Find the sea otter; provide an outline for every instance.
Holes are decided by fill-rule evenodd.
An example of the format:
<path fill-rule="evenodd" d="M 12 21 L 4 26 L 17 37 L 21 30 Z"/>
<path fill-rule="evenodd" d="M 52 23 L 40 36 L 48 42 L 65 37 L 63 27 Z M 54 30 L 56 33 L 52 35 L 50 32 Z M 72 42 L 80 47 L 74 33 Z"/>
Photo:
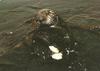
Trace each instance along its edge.
<path fill-rule="evenodd" d="M 32 45 L 32 46 L 35 50 L 35 52 L 36 54 L 41 56 L 42 52 L 44 54 L 43 58 L 45 59 L 50 57 L 55 60 L 58 60 L 63 59 L 63 56 L 71 53 L 73 53 L 74 49 L 75 49 L 74 46 L 76 47 L 77 45 L 75 41 L 72 37 L 72 35 L 67 26 L 68 25 L 63 22 L 63 21 L 56 12 L 56 11 L 49 9 L 43 9 L 39 11 L 38 11 L 36 15 L 35 16 L 34 18 L 33 16 L 32 22 L 32 26 L 33 30 L 30 35 L 32 36 L 27 36 L 24 43 L 30 45 L 28 46 Z M 56 54 L 57 49 L 59 51 Z M 63 55 L 63 53 L 67 53 L 65 54 Z M 56 51 L 53 50 L 55 50 L 56 48 Z M 54 58 L 57 57 L 59 58 Z"/>
<path fill-rule="evenodd" d="M 31 21 L 32 21 L 32 25 L 33 31 L 30 32 L 32 33 L 28 33 L 30 34 L 26 36 L 23 43 L 16 45 L 16 47 L 23 47 L 27 45 L 27 46 L 31 46 L 32 44 L 32 46 L 35 50 L 39 50 L 34 52 L 38 54 L 42 54 L 38 52 L 42 52 L 45 51 L 49 53 L 52 52 L 53 54 L 57 51 L 55 51 L 52 50 L 53 48 L 58 50 L 59 52 L 61 56 L 60 58 L 62 58 L 62 54 L 61 54 L 62 50 L 65 50 L 66 52 L 66 47 L 67 47 L 67 51 L 68 55 L 70 51 L 68 53 L 68 49 L 71 50 L 72 50 L 72 47 L 70 47 L 70 44 L 74 46 L 74 39 L 72 39 L 71 33 L 68 32 L 70 32 L 68 28 L 66 26 L 67 24 L 63 26 L 62 27 L 63 22 L 60 21 L 62 21 L 58 14 L 57 15 L 56 11 L 49 9 L 43 9 L 39 11 L 38 11 L 36 15 L 35 15 Z M 40 48 L 37 48 L 37 44 L 39 47 Z M 47 48 L 48 51 L 46 51 L 46 49 Z M 63 46 L 64 45 L 65 45 L 67 46 Z M 50 49 L 51 51 L 49 52 Z M 43 45 L 43 49 L 42 47 Z M 44 47 L 46 46 L 46 48 Z M 59 50 L 57 49 L 61 49 Z M 59 60 L 58 58 L 57 60 Z M 53 59 L 53 56 L 52 57 Z"/>
<path fill-rule="evenodd" d="M 74 46 L 74 38 L 73 41 L 71 35 L 70 37 L 71 33 L 70 35 L 68 28 L 66 27 L 67 23 L 65 26 L 62 26 L 63 22 L 62 23 L 60 22 L 61 20 L 59 16 L 56 12 L 56 11 L 49 9 L 43 9 L 38 12 L 37 13 L 35 16 L 32 21 L 32 24 L 34 31 L 32 32 L 33 36 L 32 34 L 32 39 L 33 43 L 32 44 L 36 54 L 42 57 L 44 58 L 42 59 L 46 59 L 51 58 L 55 60 L 62 60 L 64 55 L 65 55 L 70 54 L 73 49 L 73 48 L 69 46 L 72 45 Z M 66 51 L 66 54 L 65 53 Z"/>

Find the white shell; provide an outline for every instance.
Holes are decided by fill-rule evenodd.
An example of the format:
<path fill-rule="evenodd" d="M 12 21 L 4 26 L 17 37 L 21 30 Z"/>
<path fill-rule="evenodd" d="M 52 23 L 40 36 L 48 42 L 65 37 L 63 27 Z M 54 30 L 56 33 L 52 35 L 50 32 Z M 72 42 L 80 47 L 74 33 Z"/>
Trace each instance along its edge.
<path fill-rule="evenodd" d="M 61 60 L 63 57 L 62 58 L 63 54 L 61 53 L 56 53 L 51 55 L 53 59 L 57 60 Z"/>
<path fill-rule="evenodd" d="M 49 49 L 54 53 L 59 53 L 59 49 L 53 46 L 49 46 Z"/>

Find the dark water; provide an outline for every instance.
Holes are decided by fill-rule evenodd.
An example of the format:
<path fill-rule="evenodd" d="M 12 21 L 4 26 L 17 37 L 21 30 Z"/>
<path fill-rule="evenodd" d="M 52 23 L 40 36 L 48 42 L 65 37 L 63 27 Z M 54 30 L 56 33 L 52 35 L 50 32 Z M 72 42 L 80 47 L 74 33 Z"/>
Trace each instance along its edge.
<path fill-rule="evenodd" d="M 0 34 L 4 33 L 0 37 L 0 71 L 99 71 L 100 69 L 100 42 L 100 34 L 99 30 L 100 16 L 100 5 L 99 7 L 100 1 L 98 0 L 73 0 L 49 0 L 21 0 L 1 0 L 0 3 Z M 26 34 L 31 31 L 31 25 L 29 24 L 24 24 L 26 20 L 27 20 L 33 17 L 33 15 L 41 8 L 50 8 L 56 10 L 58 13 L 64 20 L 70 22 L 67 24 L 71 27 L 70 30 L 72 32 L 75 39 L 78 43 L 78 56 L 74 55 L 70 60 L 58 61 L 53 61 L 50 59 L 45 60 L 40 57 L 36 57 L 38 56 L 32 54 L 33 50 L 31 47 L 31 46 L 27 48 L 27 46 L 20 48 L 13 48 L 15 44 L 22 42 L 23 40 L 24 35 L 28 35 Z M 71 66 L 74 67 L 71 69 L 67 67 L 70 66 L 71 62 L 70 64 L 71 59 L 73 60 L 71 61 L 76 63 L 75 64 Z M 8 33 L 10 32 L 14 32 L 14 34 L 12 35 L 7 35 L 6 33 L 10 34 Z M 17 40 L 12 40 L 12 39 L 16 39 Z M 62 35 L 58 35 L 61 36 L 62 38 Z M 58 41 L 60 42 L 62 42 L 63 41 Z M 59 46 L 61 46 L 64 44 L 62 43 L 63 44 Z M 58 42 L 56 43 L 60 44 Z M 77 61 L 75 62 L 74 60 L 75 60 Z M 46 46 L 41 46 L 44 47 Z M 91 29 L 92 27 L 92 31 Z M 73 58 L 77 58 L 75 59 Z M 81 62 L 81 66 L 80 64 Z M 95 28 L 97 29 L 94 29 Z M 55 40 L 55 37 L 54 38 Z"/>

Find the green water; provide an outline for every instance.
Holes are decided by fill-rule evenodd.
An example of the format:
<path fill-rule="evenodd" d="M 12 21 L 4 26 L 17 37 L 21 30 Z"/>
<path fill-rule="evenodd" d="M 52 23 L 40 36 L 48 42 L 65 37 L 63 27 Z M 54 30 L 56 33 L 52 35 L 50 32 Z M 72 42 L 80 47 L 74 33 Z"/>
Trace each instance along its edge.
<path fill-rule="evenodd" d="M 56 64 L 42 63 L 42 60 L 36 56 L 29 55 L 31 51 L 32 53 L 32 49 L 26 48 L 14 49 L 10 48 L 14 45 L 10 45 L 8 42 L 14 41 L 8 39 L 12 38 L 16 38 L 16 40 L 14 44 L 22 41 L 23 35 L 27 34 L 31 29 L 30 30 L 30 25 L 24 24 L 26 25 L 23 25 L 25 21 L 33 17 L 35 13 L 40 9 L 38 8 L 50 8 L 56 10 L 61 17 L 66 21 L 71 22 L 67 24 L 70 26 L 71 26 L 71 32 L 72 32 L 75 39 L 79 42 L 80 46 L 80 51 L 79 55 L 84 62 L 85 59 L 85 66 L 87 69 L 87 71 L 100 71 L 100 42 L 100 33 L 99 29 L 91 30 L 87 27 L 87 25 L 92 26 L 97 25 L 95 26 L 99 26 L 100 22 L 100 1 L 98 0 L 49 0 L 51 1 L 47 0 L 1 0 L 0 3 L 0 33 L 5 32 L 15 32 L 16 35 L 13 37 L 6 38 L 2 37 L 7 35 L 2 35 L 4 36 L 0 37 L 0 71 L 65 71 L 67 70 L 67 66 L 66 65 L 62 63 L 60 64 L 58 63 Z M 80 25 L 84 25 L 88 28 L 81 28 Z M 69 17 L 73 17 L 72 19 L 69 20 Z M 85 71 L 85 69 L 83 70 L 79 70 L 81 71 Z M 77 71 L 77 68 L 76 70 L 73 71 Z M 72 16 L 76 16 L 74 17 Z"/>

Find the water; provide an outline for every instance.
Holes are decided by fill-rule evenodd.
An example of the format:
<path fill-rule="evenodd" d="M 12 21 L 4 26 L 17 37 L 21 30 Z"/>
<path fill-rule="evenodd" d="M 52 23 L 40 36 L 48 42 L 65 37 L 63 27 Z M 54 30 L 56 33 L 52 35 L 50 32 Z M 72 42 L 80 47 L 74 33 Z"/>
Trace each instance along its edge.
<path fill-rule="evenodd" d="M 98 28 L 95 29 L 94 27 L 99 26 L 100 20 L 100 9 L 99 4 L 100 6 L 100 1 L 98 0 L 75 0 L 49 0 L 23 0 L 25 1 L 17 0 L 1 0 L 0 3 L 0 33 L 5 32 L 0 39 L 0 71 L 41 71 L 82 71 L 99 71 L 100 69 L 100 47 L 99 41 L 100 43 L 100 33 Z M 45 57 L 42 58 L 43 54 L 39 57 L 36 56 L 41 54 L 42 53 L 37 53 L 37 55 L 34 55 L 33 50 L 31 47 L 27 48 L 27 46 L 22 46 L 22 48 L 13 49 L 12 47 L 16 44 L 22 42 L 23 36 L 27 34 L 31 29 L 29 24 L 24 24 L 25 21 L 33 17 L 33 15 L 41 8 L 50 8 L 56 10 L 61 17 L 66 21 L 71 22 L 67 25 L 71 26 L 71 30 L 75 39 L 77 40 L 78 44 L 80 49 L 77 49 L 79 54 L 78 55 L 77 53 L 78 57 L 75 57 L 79 59 L 72 65 L 66 59 L 64 63 L 64 61 L 59 61 L 45 60 Z M 11 32 L 15 33 L 14 34 L 12 38 L 12 35 L 7 35 L 6 32 L 9 34 Z M 74 60 L 75 54 L 72 59 L 72 61 Z M 7 42 L 13 43 L 13 45 L 12 45 Z M 16 38 L 16 41 L 11 39 L 13 39 Z M 32 43 L 28 43 L 29 46 Z M 46 44 L 45 44 L 46 47 L 48 45 Z M 7 38 L 4 37 L 8 36 L 7 37 Z M 93 28 L 92 30 L 90 29 Z M 60 40 L 59 42 L 61 42 Z M 44 44 L 43 46 L 44 48 Z M 60 46 L 62 46 L 61 44 Z M 67 52 L 69 52 L 68 50 Z M 76 66 L 78 67 L 75 67 Z"/>

